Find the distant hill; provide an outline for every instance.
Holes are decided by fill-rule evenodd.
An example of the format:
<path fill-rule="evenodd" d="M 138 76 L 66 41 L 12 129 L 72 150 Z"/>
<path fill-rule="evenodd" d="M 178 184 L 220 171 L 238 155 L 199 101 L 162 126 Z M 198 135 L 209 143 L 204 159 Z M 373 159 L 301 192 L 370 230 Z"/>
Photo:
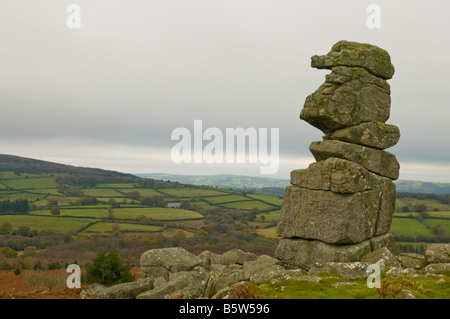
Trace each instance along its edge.
<path fill-rule="evenodd" d="M 253 190 L 277 196 L 282 196 L 284 192 L 284 188 L 289 184 L 289 180 L 264 177 L 256 177 L 224 174 L 220 175 L 182 175 L 158 173 L 146 173 L 133 175 L 114 171 L 95 168 L 79 167 L 11 155 L 0 154 L 0 172 L 12 171 L 18 175 L 23 174 L 66 174 L 65 179 L 71 184 L 85 184 L 115 182 L 135 182 L 140 180 L 140 178 L 174 182 L 199 186 L 208 186 L 239 190 Z M 395 182 L 397 188 L 397 192 L 439 194 L 450 194 L 450 183 L 437 183 L 408 180 L 399 180 Z M 172 187 L 177 185 L 166 185 Z"/>
<path fill-rule="evenodd" d="M 437 183 L 427 182 L 408 180 L 399 180 L 395 181 L 397 192 L 421 193 L 434 194 L 450 194 L 450 183 Z"/>
<path fill-rule="evenodd" d="M 255 177 L 223 174 L 221 175 L 182 175 L 158 173 L 151 173 L 147 174 L 137 174 L 137 176 L 154 179 L 175 181 L 188 184 L 201 186 L 201 185 L 225 188 L 240 189 L 260 189 L 266 187 L 281 187 L 283 188 L 290 184 L 289 180 L 260 177 Z"/>
<path fill-rule="evenodd" d="M 17 174 L 31 174 L 54 173 L 62 173 L 83 175 L 87 175 L 96 177 L 113 178 L 123 178 L 127 179 L 132 178 L 136 178 L 136 176 L 129 174 L 95 168 L 78 167 L 74 166 L 33 159 L 11 155 L 0 154 L 0 172 L 5 171 L 12 171 Z"/>
<path fill-rule="evenodd" d="M 235 175 L 182 175 L 158 173 L 149 173 L 147 174 L 137 174 L 137 176 L 175 182 L 197 185 L 202 185 L 223 188 L 229 188 L 239 190 L 251 189 L 279 196 L 283 196 L 284 188 L 290 184 L 289 180 L 269 178 L 265 177 L 255 177 Z M 419 193 L 450 194 L 450 183 L 436 183 L 408 180 L 399 180 L 395 182 L 398 192 Z"/>

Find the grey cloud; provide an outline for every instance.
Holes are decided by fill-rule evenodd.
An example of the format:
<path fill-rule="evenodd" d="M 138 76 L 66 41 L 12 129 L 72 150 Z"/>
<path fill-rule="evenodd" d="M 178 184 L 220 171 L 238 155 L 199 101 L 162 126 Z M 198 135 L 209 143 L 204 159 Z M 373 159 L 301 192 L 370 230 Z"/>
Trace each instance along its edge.
<path fill-rule="evenodd" d="M 140 146 L 171 147 L 170 132 L 177 127 L 192 128 L 194 119 L 202 119 L 205 127 L 280 127 L 280 153 L 292 156 L 311 156 L 307 148 L 311 142 L 321 138 L 321 132 L 301 121 L 298 117 L 305 98 L 319 87 L 328 72 L 310 69 L 310 56 L 326 53 L 336 41 L 343 39 L 373 43 L 389 51 L 397 73 L 390 82 L 392 89 L 392 110 L 389 122 L 400 127 L 403 137 L 392 150 L 403 161 L 450 162 L 450 148 L 445 147 L 449 133 L 448 122 L 450 108 L 446 107 L 450 92 L 446 79 L 450 66 L 445 63 L 450 46 L 446 32 L 450 29 L 450 23 L 446 15 L 450 7 L 446 2 L 428 4 L 424 1 L 377 1 L 382 9 L 382 28 L 377 30 L 368 29 L 365 24 L 367 3 L 355 0 L 346 2 L 322 1 L 314 3 L 303 1 L 211 1 L 189 0 L 159 1 L 78 0 L 82 13 L 82 29 L 70 31 L 65 25 L 67 1 L 3 1 L 0 5 L 0 36 L 2 43 L 0 54 L 0 102 L 3 122 L 0 128 L 2 140 L 37 139 L 59 137 L 96 139 L 100 142 Z"/>

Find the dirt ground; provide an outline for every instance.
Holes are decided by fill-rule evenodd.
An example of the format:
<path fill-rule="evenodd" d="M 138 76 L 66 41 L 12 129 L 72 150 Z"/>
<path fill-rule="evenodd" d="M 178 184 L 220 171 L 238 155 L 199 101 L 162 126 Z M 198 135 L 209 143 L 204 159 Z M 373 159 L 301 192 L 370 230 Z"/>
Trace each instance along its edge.
<path fill-rule="evenodd" d="M 82 284 L 81 288 L 77 289 L 71 289 L 66 286 L 66 280 L 69 275 L 64 268 L 59 270 L 43 270 L 39 271 L 29 270 L 24 270 L 18 275 L 16 275 L 11 271 L 0 270 L 0 299 L 79 299 L 81 298 L 80 294 L 82 290 L 88 288 L 87 284 Z M 139 267 L 133 267 L 130 272 L 135 276 L 136 280 L 141 278 Z"/>

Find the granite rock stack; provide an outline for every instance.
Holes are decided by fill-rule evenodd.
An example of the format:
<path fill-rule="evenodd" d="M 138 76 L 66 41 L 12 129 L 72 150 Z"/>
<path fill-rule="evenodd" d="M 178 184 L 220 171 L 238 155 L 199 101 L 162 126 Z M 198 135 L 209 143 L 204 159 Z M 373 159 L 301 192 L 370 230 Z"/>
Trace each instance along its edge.
<path fill-rule="evenodd" d="M 394 71 L 388 52 L 374 45 L 344 41 L 340 41 L 334 45 L 329 53 L 323 56 L 312 56 L 311 66 L 320 69 L 331 69 L 324 83 L 314 93 L 307 97 L 300 115 L 301 119 L 319 129 L 325 134 L 322 141 L 312 143 L 309 148 L 317 162 L 313 163 L 306 169 L 299 169 L 291 172 L 291 185 L 286 187 L 276 235 L 282 237 L 275 252 L 277 258 L 287 264 L 308 269 L 318 262 L 349 262 L 358 261 L 365 255 L 381 247 L 393 248 L 393 237 L 389 232 L 395 207 L 395 184 L 391 181 L 398 178 L 400 168 L 395 156 L 384 150 L 398 143 L 400 136 L 399 130 L 395 125 L 385 124 L 390 115 L 390 86 L 386 80 L 392 78 Z"/>

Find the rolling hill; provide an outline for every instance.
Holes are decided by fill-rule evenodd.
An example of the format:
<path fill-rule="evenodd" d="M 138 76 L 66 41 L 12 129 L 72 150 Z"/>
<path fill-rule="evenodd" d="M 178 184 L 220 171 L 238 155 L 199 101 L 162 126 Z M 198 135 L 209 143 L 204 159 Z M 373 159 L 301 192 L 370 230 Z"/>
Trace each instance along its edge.
<path fill-rule="evenodd" d="M 253 189 L 257 192 L 261 192 L 265 191 L 271 195 L 275 190 L 278 196 L 282 196 L 285 187 L 290 184 L 289 179 L 278 179 L 263 177 L 256 177 L 236 175 L 184 175 L 157 173 L 150 173 L 146 174 L 136 174 L 141 177 L 158 179 L 168 181 L 173 181 L 195 185 L 203 185 L 222 188 L 227 188 L 239 190 Z M 450 183 L 438 183 L 409 180 L 398 180 L 393 182 L 395 183 L 397 192 L 417 193 L 438 194 L 450 194 Z"/>

